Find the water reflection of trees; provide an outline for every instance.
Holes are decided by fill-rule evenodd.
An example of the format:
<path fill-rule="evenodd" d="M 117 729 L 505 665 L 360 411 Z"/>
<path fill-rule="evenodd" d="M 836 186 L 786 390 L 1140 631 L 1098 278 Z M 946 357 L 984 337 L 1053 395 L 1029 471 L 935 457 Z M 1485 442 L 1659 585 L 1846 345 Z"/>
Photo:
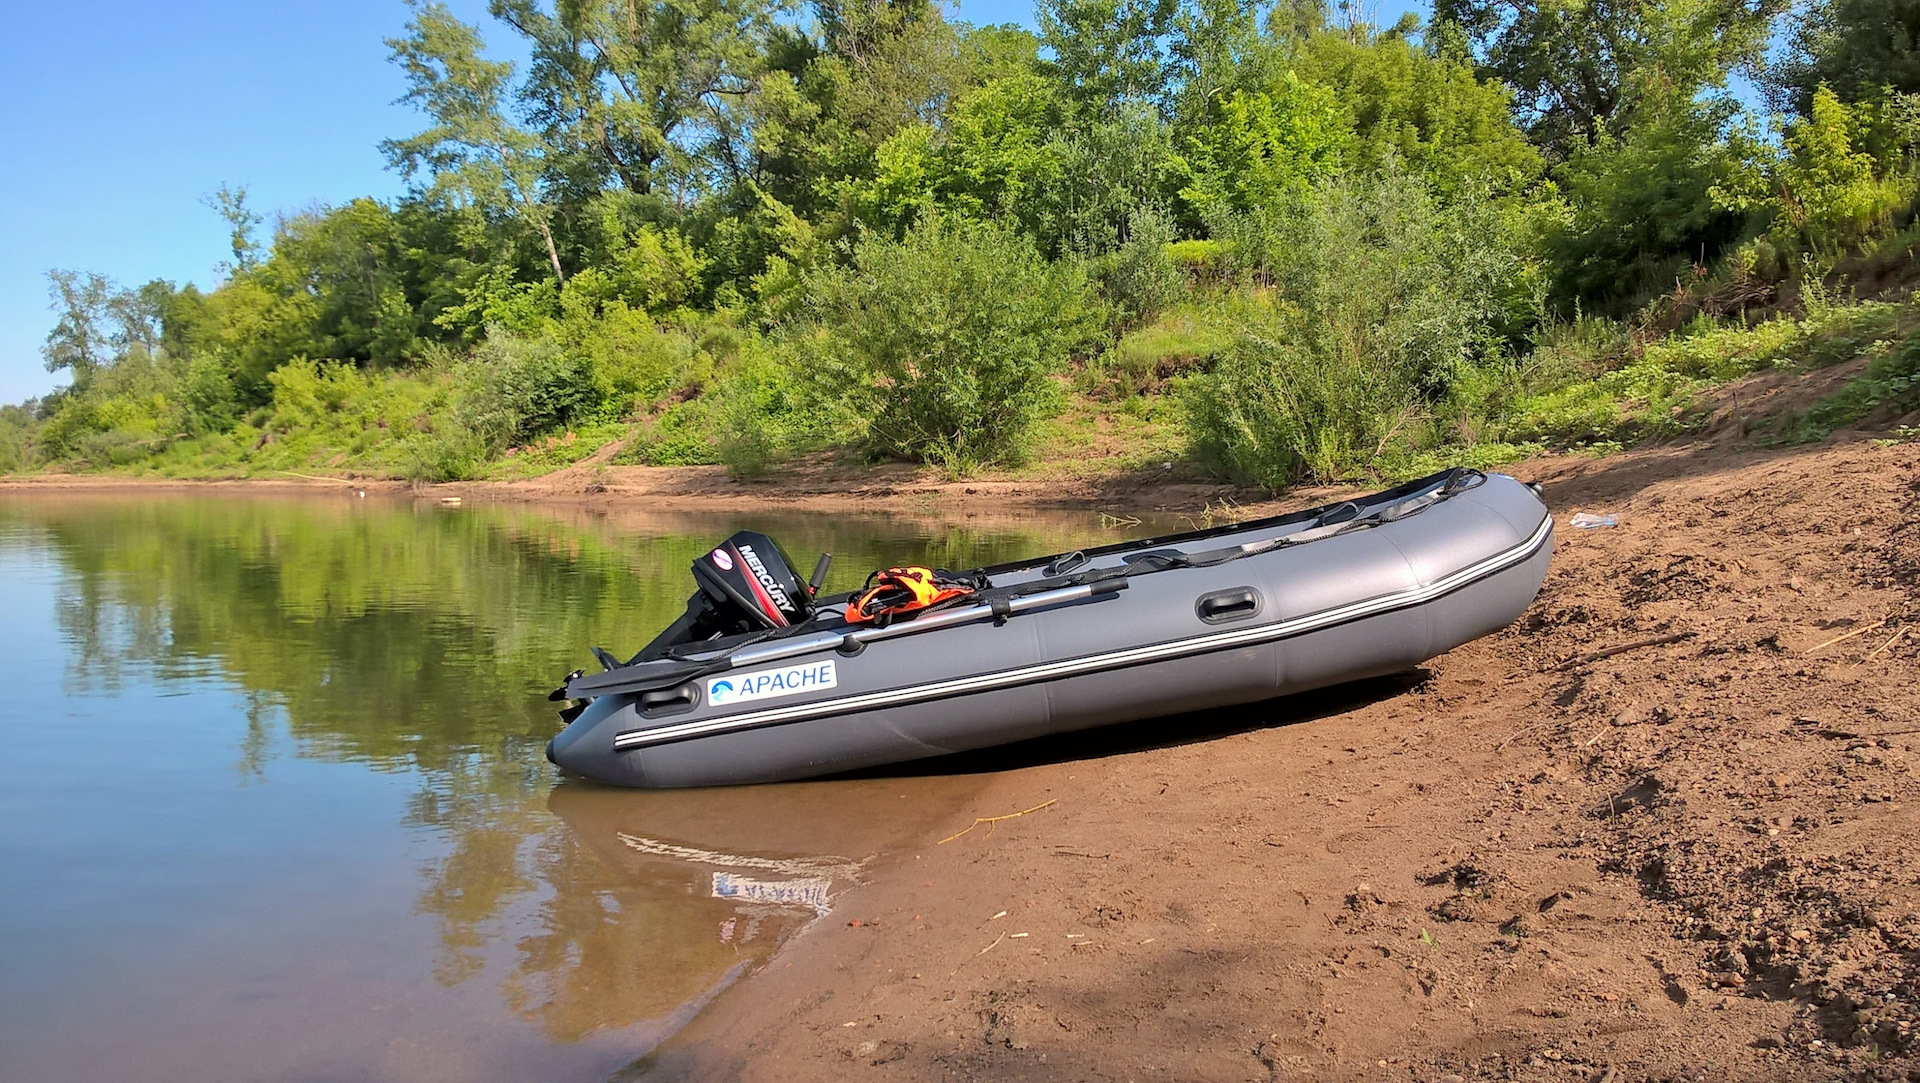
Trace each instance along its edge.
<path fill-rule="evenodd" d="M 984 564 L 1094 540 L 1090 522 L 1039 520 L 984 529 L 901 520 L 778 516 L 607 518 L 500 506 L 462 509 L 355 499 L 65 497 L 0 501 L 0 527 L 56 554 L 66 569 L 57 618 L 70 647 L 69 686 L 109 693 L 134 676 L 228 682 L 244 695 L 244 725 L 235 742 L 241 777 L 264 779 L 281 719 L 297 755 L 418 773 L 407 824 L 445 837 L 447 849 L 427 870 L 418 906 L 440 922 L 439 980 L 452 984 L 479 976 L 511 910 L 533 912 L 503 991 L 514 1008 L 561 1041 L 667 1014 L 773 944 L 797 915 L 762 914 L 750 938 L 745 924 L 721 936 L 737 905 L 710 897 L 707 868 L 667 860 L 632 861 L 609 849 L 607 823 L 559 826 L 543 801 L 554 780 L 541 748 L 558 724 L 543 694 L 597 642 L 627 652 L 677 615 L 689 587 L 686 565 L 717 538 L 748 525 L 773 532 L 803 565 L 822 549 L 838 554 L 832 586 L 853 587 L 870 567 L 912 561 L 952 566 Z M 683 823 L 683 842 L 713 846 L 710 822 L 674 804 Z M 765 809 L 748 820 L 781 819 Z"/>

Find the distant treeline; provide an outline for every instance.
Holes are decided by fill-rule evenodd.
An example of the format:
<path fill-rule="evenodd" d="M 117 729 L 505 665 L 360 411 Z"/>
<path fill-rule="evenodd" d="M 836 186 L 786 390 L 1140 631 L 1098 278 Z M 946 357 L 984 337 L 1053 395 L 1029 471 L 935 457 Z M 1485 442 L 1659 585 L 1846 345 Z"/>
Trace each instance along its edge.
<path fill-rule="evenodd" d="M 758 471 L 795 452 L 829 448 L 971 468 L 1020 460 L 1041 423 L 1072 398 L 1154 397 L 1194 458 L 1247 481 L 1346 476 L 1501 442 L 1592 438 L 1541 422 L 1541 403 L 1630 362 L 1633 349 L 1593 349 L 1569 366 L 1567 344 L 1798 309 L 1796 298 L 1907 258 L 1920 110 L 1920 0 L 1822 0 L 1791 14 L 1784 0 L 1437 0 L 1431 19 L 1378 27 L 1312 0 L 1040 0 L 1037 32 L 954 21 L 924 0 L 492 0 L 488 34 L 515 36 L 524 66 L 488 59 L 481 33 L 437 3 L 417 3 L 391 49 L 424 127 L 382 145 L 409 194 L 278 217 L 268 235 L 241 187 L 208 198 L 232 229 L 231 260 L 212 291 L 158 281 L 128 290 L 95 273 L 51 272 L 56 323 L 43 353 L 71 386 L 0 415 L 0 471 L 53 465 L 221 470 L 294 463 L 466 477 L 510 455 L 554 453 L 563 433 L 628 437 L 630 461 L 713 462 Z M 1745 109 L 1728 89 L 1735 75 L 1762 87 L 1772 111 Z"/>

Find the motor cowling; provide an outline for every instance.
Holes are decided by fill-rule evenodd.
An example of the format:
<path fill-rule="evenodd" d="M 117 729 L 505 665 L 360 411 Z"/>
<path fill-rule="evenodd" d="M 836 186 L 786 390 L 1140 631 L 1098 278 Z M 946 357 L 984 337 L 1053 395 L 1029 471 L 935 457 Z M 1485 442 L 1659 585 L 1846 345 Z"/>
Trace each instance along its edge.
<path fill-rule="evenodd" d="M 702 596 L 719 617 L 743 620 L 750 628 L 768 629 L 785 627 L 805 621 L 813 614 L 813 595 L 809 585 L 794 572 L 789 560 L 769 535 L 743 530 L 693 561 L 692 570 Z"/>

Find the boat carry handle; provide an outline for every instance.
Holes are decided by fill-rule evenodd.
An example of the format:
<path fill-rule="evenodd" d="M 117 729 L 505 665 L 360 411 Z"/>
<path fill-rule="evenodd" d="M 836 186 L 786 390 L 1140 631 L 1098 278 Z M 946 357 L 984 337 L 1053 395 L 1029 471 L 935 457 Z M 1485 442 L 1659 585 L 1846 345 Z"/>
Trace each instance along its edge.
<path fill-rule="evenodd" d="M 1260 593 L 1252 587 L 1239 587 L 1212 592 L 1201 596 L 1196 603 L 1196 614 L 1204 623 L 1217 624 L 1252 617 L 1260 611 L 1262 599 Z"/>
<path fill-rule="evenodd" d="M 681 713 L 693 709 L 698 700 L 697 682 L 689 682 L 671 689 L 643 694 L 640 698 L 640 713 L 648 718 Z"/>

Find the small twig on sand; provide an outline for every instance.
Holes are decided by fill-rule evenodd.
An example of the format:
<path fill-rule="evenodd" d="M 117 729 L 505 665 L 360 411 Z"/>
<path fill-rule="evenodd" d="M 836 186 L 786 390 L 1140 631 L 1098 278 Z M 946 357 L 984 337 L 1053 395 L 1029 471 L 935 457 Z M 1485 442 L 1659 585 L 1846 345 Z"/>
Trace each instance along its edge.
<path fill-rule="evenodd" d="M 1684 631 L 1633 642 L 1573 657 L 1551 668 L 1555 671 L 1564 671 L 1630 651 L 1673 643 L 1694 637 L 1696 633 L 1692 631 Z"/>
<path fill-rule="evenodd" d="M 990 951 L 1006 938 L 1007 934 L 1002 933 L 998 938 L 980 951 L 972 958 L 976 959 Z M 955 973 L 971 959 L 961 961 L 954 969 L 951 973 Z"/>
<path fill-rule="evenodd" d="M 1881 619 L 1850 632 L 1832 638 L 1807 649 L 1804 653 L 1809 654 L 1816 652 L 1824 648 L 1864 634 L 1887 623 L 1887 619 Z"/>
<path fill-rule="evenodd" d="M 983 823 L 989 825 L 990 833 L 993 825 L 1002 820 L 1020 817 L 1043 809 L 1055 803 L 1057 799 L 1050 799 L 1042 804 L 1017 812 L 991 817 L 976 817 L 972 824 L 961 831 L 939 841 L 936 845 L 945 844 L 966 834 Z"/>
<path fill-rule="evenodd" d="M 1890 648 L 1906 636 L 1909 629 L 1903 627 L 1887 641 L 1864 657 L 1848 669 L 1857 668 L 1865 664 Z"/>

